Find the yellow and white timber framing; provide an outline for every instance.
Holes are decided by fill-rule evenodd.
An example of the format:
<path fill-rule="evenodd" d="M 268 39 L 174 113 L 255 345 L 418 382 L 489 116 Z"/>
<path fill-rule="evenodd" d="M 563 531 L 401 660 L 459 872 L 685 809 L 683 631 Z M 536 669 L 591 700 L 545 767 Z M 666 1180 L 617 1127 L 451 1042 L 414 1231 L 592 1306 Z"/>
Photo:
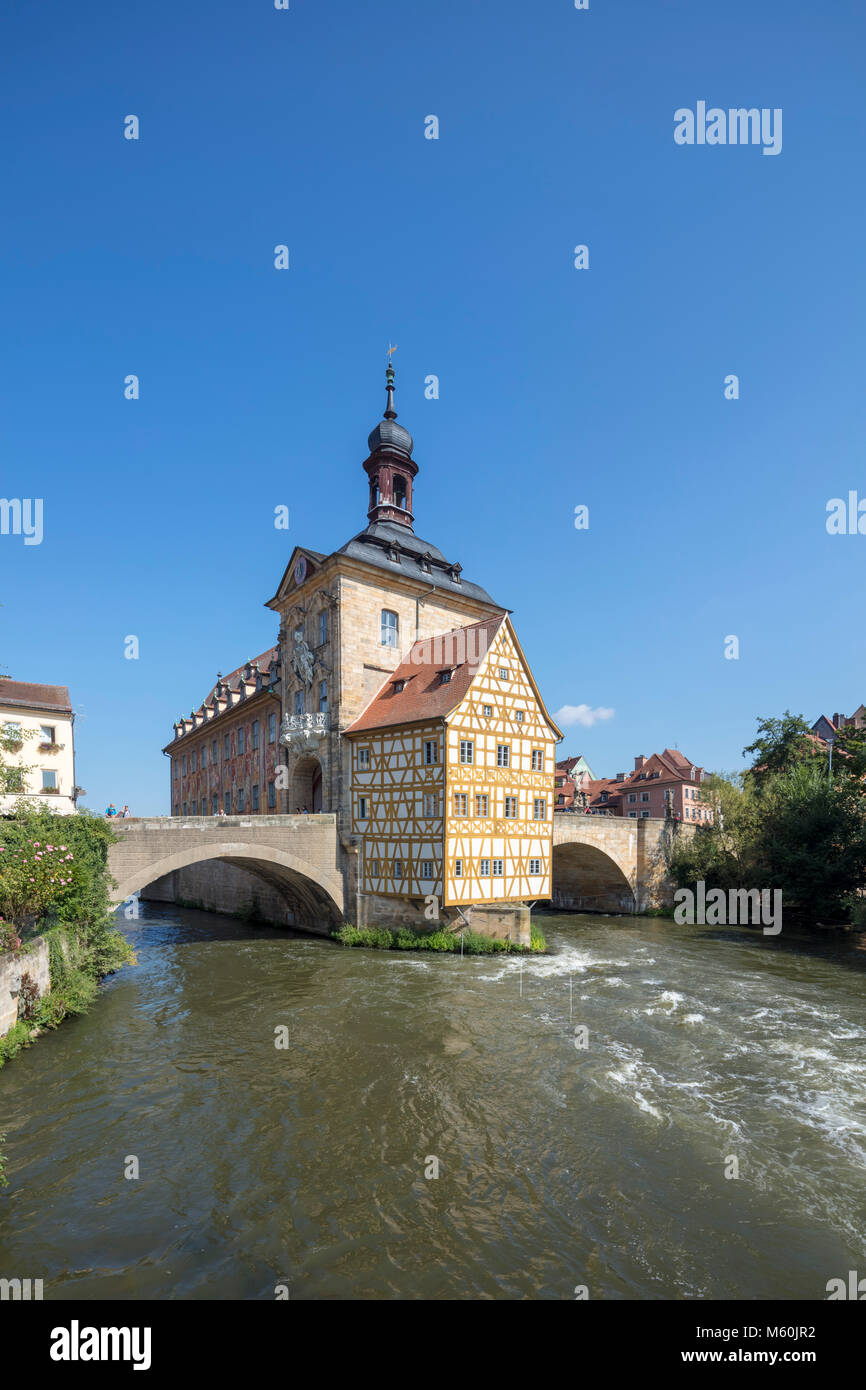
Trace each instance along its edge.
<path fill-rule="evenodd" d="M 555 747 L 562 735 L 547 712 L 509 618 L 504 616 L 461 701 L 443 717 L 349 733 L 352 749 L 352 827 L 362 842 L 362 892 L 419 898 L 434 894 L 445 907 L 550 898 Z"/>

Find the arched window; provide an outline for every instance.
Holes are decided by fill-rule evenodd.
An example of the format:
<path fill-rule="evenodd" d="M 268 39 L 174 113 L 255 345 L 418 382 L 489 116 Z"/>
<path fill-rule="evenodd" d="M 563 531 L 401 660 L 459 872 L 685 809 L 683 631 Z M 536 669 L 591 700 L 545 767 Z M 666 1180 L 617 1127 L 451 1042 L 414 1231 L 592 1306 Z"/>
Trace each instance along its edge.
<path fill-rule="evenodd" d="M 397 476 L 394 480 L 394 502 L 397 506 L 405 509 L 406 505 L 406 481 L 401 477 Z"/>
<path fill-rule="evenodd" d="M 397 648 L 398 644 L 398 615 L 390 610 L 381 610 L 381 645 Z"/>

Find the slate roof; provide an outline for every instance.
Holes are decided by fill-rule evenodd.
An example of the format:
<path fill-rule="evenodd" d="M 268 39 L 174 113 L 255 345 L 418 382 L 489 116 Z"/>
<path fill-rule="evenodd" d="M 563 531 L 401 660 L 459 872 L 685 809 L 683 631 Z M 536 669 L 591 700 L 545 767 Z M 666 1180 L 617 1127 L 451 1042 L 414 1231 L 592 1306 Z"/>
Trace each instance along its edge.
<path fill-rule="evenodd" d="M 454 567 L 436 547 L 415 535 L 407 526 L 393 522 L 374 522 L 335 552 L 375 566 L 392 574 L 400 574 L 454 594 L 460 594 L 494 606 L 495 602 L 483 587 L 461 578 L 456 580 L 452 573 Z M 388 558 L 388 551 L 394 549 L 399 558 L 395 561 Z M 431 565 L 428 572 L 421 564 L 425 559 Z"/>

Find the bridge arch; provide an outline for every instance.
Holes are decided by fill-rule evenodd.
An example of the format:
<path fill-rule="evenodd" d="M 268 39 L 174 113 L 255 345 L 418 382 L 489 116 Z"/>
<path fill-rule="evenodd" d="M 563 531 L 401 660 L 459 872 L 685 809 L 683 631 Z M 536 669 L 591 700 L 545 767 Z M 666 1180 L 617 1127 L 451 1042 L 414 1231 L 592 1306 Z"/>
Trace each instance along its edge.
<path fill-rule="evenodd" d="M 636 900 L 633 886 L 622 866 L 609 853 L 597 846 L 576 841 L 554 845 L 552 863 L 552 900 L 554 907 L 573 910 L 604 912 L 633 913 L 636 909 Z"/>
<path fill-rule="evenodd" d="M 343 883 L 340 873 L 325 869 L 284 848 L 248 841 L 212 838 L 208 835 L 178 846 L 173 852 L 158 854 L 152 858 L 130 853 L 127 839 L 111 848 L 109 866 L 118 884 L 112 895 L 114 902 L 121 903 L 139 893 L 152 883 L 178 870 L 209 861 L 220 861 L 244 870 L 276 889 L 294 912 L 297 925 L 325 934 L 343 919 Z"/>
<path fill-rule="evenodd" d="M 638 868 L 638 844 L 646 832 L 647 824 L 621 818 L 575 815 L 555 815 L 552 864 L 552 904 L 562 909 L 603 912 L 632 913 L 638 910 L 640 891 Z"/>

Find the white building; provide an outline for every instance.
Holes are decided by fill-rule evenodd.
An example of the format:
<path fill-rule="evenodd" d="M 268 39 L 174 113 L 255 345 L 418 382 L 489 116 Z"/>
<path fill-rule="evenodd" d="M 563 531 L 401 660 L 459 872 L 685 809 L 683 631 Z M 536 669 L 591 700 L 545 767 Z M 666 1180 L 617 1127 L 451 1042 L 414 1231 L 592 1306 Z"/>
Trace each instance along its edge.
<path fill-rule="evenodd" d="M 76 811 L 76 792 L 73 731 L 74 716 L 67 687 L 15 681 L 3 677 L 0 681 L 0 735 L 3 739 L 2 761 L 6 768 L 12 770 L 12 783 L 0 792 L 0 811 L 12 810 L 23 796 L 31 805 L 45 804 L 54 812 L 68 814 Z"/>

